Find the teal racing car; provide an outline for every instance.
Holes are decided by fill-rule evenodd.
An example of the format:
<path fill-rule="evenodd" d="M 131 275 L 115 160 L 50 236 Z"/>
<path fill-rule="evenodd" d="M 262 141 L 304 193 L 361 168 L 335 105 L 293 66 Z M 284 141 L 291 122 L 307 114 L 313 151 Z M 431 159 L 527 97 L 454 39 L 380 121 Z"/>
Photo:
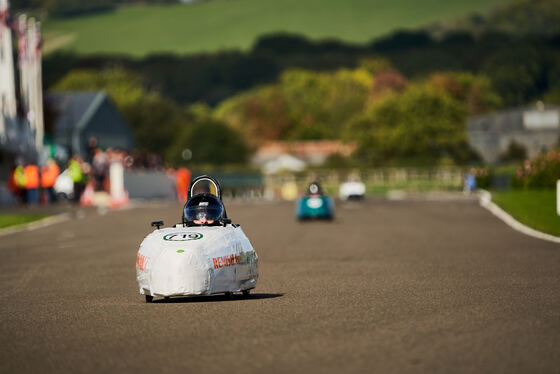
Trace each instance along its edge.
<path fill-rule="evenodd" d="M 317 182 L 314 182 L 309 185 L 306 195 L 298 199 L 296 203 L 296 218 L 301 221 L 306 220 L 330 220 L 334 219 L 334 200 L 330 197 L 324 195 L 320 186 Z"/>

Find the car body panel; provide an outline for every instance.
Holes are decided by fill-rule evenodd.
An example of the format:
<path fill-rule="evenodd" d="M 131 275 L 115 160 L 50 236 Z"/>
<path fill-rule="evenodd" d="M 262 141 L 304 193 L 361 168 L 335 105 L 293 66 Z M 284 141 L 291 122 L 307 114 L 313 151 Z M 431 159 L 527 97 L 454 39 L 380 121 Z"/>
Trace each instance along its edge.
<path fill-rule="evenodd" d="M 296 217 L 301 220 L 306 219 L 332 219 L 334 216 L 334 203 L 333 199 L 327 196 L 320 195 L 316 196 L 311 195 L 309 196 L 304 196 L 297 200 L 296 207 Z"/>
<path fill-rule="evenodd" d="M 339 188 L 339 198 L 342 200 L 356 199 L 360 199 L 364 198 L 366 191 L 366 187 L 364 183 L 357 181 L 350 181 L 341 184 Z"/>
<path fill-rule="evenodd" d="M 258 257 L 249 240 L 239 226 L 230 224 L 226 226 L 201 226 L 185 227 L 181 225 L 171 228 L 164 228 L 156 230 L 147 236 L 141 244 L 137 257 L 136 268 L 140 293 L 153 296 L 185 296 L 206 295 L 229 292 L 238 292 L 255 288 L 258 278 Z"/>

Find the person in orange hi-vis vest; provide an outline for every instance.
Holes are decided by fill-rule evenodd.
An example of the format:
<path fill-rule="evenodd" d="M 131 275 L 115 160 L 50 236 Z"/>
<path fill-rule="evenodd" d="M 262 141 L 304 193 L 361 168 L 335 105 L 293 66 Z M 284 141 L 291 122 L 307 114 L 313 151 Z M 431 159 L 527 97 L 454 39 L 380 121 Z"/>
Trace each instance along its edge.
<path fill-rule="evenodd" d="M 40 184 L 39 169 L 37 165 L 31 164 L 27 164 L 24 169 L 25 181 L 26 196 L 28 204 L 39 204 L 39 188 Z"/>
<path fill-rule="evenodd" d="M 177 199 L 181 204 L 185 204 L 187 200 L 187 195 L 191 177 L 191 172 L 186 168 L 182 167 L 177 170 L 175 177 L 176 181 L 176 185 Z"/>
<path fill-rule="evenodd" d="M 51 203 L 56 202 L 56 194 L 54 188 L 57 179 L 60 173 L 60 169 L 56 163 L 53 159 L 48 159 L 45 165 L 41 167 L 41 188 L 45 191 L 47 198 L 47 202 Z"/>
<path fill-rule="evenodd" d="M 12 193 L 15 199 L 15 200 L 18 204 L 24 202 L 24 198 L 22 195 L 22 189 L 18 184 L 16 180 L 16 169 L 18 169 L 14 166 L 11 171 L 9 176 L 8 185 L 7 183 L 8 188 Z"/>

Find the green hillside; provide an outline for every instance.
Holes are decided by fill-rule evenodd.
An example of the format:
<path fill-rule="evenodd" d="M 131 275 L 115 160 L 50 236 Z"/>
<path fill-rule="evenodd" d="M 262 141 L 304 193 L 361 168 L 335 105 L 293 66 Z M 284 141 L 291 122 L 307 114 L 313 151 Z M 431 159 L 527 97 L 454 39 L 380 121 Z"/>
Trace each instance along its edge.
<path fill-rule="evenodd" d="M 58 48 L 70 49 L 80 53 L 121 53 L 140 56 L 155 52 L 189 53 L 237 48 L 248 49 L 261 34 L 279 32 L 290 32 L 299 33 L 315 39 L 335 38 L 350 42 L 362 43 L 398 28 L 409 28 L 422 26 L 437 21 L 450 21 L 474 12 L 484 12 L 509 0 L 424 0 L 420 2 L 411 0 L 229 0 L 180 5 L 160 6 L 131 6 L 121 8 L 113 12 L 96 14 L 90 16 L 48 21 L 45 25 L 45 49 L 47 53 Z"/>

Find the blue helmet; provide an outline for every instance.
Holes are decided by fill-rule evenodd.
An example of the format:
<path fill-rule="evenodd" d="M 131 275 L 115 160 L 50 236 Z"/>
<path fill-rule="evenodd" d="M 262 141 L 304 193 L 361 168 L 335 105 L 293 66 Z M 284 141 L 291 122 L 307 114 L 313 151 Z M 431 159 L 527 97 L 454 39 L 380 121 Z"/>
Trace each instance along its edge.
<path fill-rule="evenodd" d="M 185 205 L 183 211 L 183 223 L 189 225 L 195 225 L 194 220 L 201 220 L 203 219 L 215 221 L 211 224 L 221 224 L 224 217 L 225 208 L 222 202 L 215 195 L 208 193 L 201 193 L 192 197 Z"/>

